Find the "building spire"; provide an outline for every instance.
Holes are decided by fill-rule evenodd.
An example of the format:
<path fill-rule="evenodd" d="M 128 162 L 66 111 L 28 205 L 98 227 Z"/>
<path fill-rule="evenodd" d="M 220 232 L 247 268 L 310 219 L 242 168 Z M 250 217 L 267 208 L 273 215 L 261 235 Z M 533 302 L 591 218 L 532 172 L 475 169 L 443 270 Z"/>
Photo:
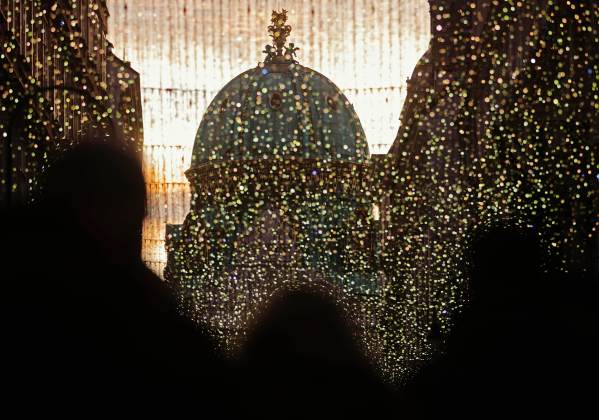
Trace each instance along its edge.
<path fill-rule="evenodd" d="M 273 41 L 273 45 L 266 45 L 263 52 L 267 55 L 265 59 L 265 63 L 293 63 L 298 49 L 292 42 L 286 45 L 288 36 L 290 35 L 292 29 L 291 26 L 286 24 L 288 11 L 282 8 L 282 12 L 278 12 L 275 10 L 272 11 L 271 20 L 271 25 L 268 26 L 268 32 Z"/>

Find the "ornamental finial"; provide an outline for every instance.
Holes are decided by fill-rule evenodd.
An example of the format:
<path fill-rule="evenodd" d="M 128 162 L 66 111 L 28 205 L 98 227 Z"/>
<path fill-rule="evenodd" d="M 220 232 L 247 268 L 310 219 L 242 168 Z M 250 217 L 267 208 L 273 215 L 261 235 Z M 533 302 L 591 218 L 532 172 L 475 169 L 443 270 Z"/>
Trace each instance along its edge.
<path fill-rule="evenodd" d="M 266 63 L 273 62 L 293 62 L 298 49 L 292 42 L 287 46 L 285 45 L 292 29 L 290 25 L 286 25 L 288 11 L 284 9 L 280 12 L 272 10 L 271 21 L 272 24 L 268 26 L 268 31 L 274 45 L 266 45 L 263 52 L 267 55 L 265 61 Z"/>

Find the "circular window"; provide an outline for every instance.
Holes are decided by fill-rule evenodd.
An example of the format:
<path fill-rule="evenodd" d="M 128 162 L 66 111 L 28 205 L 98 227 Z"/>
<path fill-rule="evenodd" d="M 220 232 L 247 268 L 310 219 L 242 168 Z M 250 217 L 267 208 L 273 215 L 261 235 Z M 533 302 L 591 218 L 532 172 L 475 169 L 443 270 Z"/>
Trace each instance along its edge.
<path fill-rule="evenodd" d="M 280 93 L 279 92 L 275 92 L 271 94 L 270 99 L 270 107 L 277 110 L 281 108 L 282 104 L 282 97 Z"/>
<path fill-rule="evenodd" d="M 334 111 L 336 111 L 338 107 L 337 105 L 337 101 L 333 98 L 331 96 L 327 96 L 326 99 L 327 105 Z"/>

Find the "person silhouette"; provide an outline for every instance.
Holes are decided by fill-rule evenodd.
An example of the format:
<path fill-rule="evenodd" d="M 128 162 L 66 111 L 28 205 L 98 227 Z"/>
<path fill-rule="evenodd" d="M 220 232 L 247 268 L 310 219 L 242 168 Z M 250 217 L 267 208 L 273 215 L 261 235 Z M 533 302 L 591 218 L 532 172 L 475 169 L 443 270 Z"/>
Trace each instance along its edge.
<path fill-rule="evenodd" d="M 341 417 L 345 415 L 377 415 L 387 409 L 391 393 L 374 372 L 355 341 L 351 329 L 339 307 L 330 299 L 314 291 L 306 290 L 284 291 L 275 298 L 250 333 L 240 359 L 241 383 L 240 393 L 244 399 L 243 407 L 253 407 L 256 415 L 269 418 L 310 418 Z"/>
<path fill-rule="evenodd" d="M 148 399 L 167 404 L 186 395 L 194 395 L 195 403 L 217 401 L 226 373 L 225 363 L 204 331 L 179 315 L 176 300 L 170 289 L 143 264 L 141 257 L 141 234 L 146 202 L 145 184 L 140 160 L 115 144 L 91 141 L 73 148 L 47 170 L 43 192 L 36 203 L 9 215 L 3 246 L 11 269 L 10 280 L 3 285 L 11 300 L 3 319 L 10 327 L 11 378 L 19 385 L 14 388 L 17 397 L 33 395 L 57 402 L 65 400 L 58 395 L 70 395 L 69 401 L 105 405 L 117 400 L 126 401 L 130 404 Z"/>
<path fill-rule="evenodd" d="M 535 231 L 504 225 L 499 225 L 477 233 L 470 252 L 471 301 L 457 318 L 445 344 L 446 352 L 414 376 L 403 391 L 402 402 L 407 410 L 431 414 L 472 414 L 495 407 L 499 410 L 513 410 L 517 407 L 540 408 L 558 385 L 554 376 L 558 366 L 554 340 L 560 336 L 553 331 L 557 321 L 553 309 L 557 301 L 555 285 L 541 268 L 542 250 Z"/>

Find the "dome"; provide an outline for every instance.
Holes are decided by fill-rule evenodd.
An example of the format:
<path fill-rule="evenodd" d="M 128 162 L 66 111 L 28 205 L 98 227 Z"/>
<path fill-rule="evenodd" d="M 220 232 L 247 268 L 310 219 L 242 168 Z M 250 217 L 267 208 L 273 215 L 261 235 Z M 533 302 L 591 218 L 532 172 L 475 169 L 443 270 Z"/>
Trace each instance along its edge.
<path fill-rule="evenodd" d="M 362 126 L 350 102 L 335 84 L 321 74 L 290 59 L 289 54 L 266 61 L 234 78 L 216 96 L 205 113 L 196 135 L 192 159 L 192 169 L 213 162 L 251 160 L 292 157 L 355 162 L 362 163 L 369 155 L 368 146 Z"/>
<path fill-rule="evenodd" d="M 364 132 L 351 104 L 336 86 L 324 76 L 297 63 L 293 58 L 296 48 L 284 42 L 291 29 L 285 22 L 287 13 L 273 11 L 270 30 L 275 45 L 265 47 L 266 58 L 264 62 L 236 77 L 219 92 L 206 111 L 197 133 L 191 167 L 186 173 L 191 189 L 190 210 L 182 225 L 167 225 L 167 245 L 168 261 L 164 278 L 181 290 L 182 305 L 203 324 L 213 331 L 220 342 L 231 349 L 245 336 L 246 328 L 272 296 L 288 287 L 304 287 L 317 288 L 350 303 L 356 313 L 383 297 L 382 277 L 378 273 L 375 251 L 378 229 L 371 215 L 374 197 L 368 175 L 372 168 Z"/>

